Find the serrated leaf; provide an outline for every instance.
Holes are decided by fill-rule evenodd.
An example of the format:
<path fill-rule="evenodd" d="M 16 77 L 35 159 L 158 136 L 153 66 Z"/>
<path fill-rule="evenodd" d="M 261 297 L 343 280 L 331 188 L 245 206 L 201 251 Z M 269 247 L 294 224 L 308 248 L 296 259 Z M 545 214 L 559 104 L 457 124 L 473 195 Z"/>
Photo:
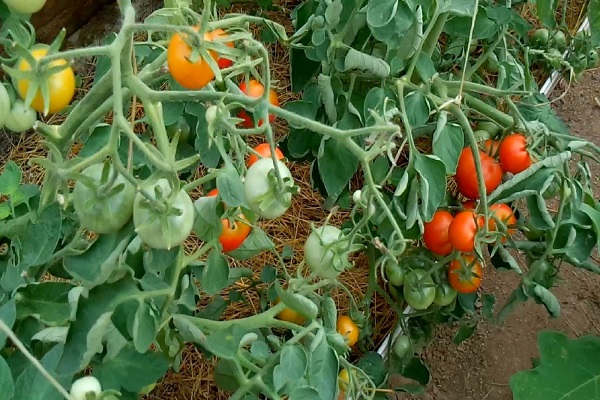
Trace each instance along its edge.
<path fill-rule="evenodd" d="M 509 384 L 515 400 L 551 400 L 574 399 L 595 399 L 600 397 L 600 364 L 598 360 L 600 353 L 600 337 L 591 335 L 585 336 L 575 339 L 570 339 L 563 333 L 555 331 L 543 330 L 538 335 L 538 345 L 540 353 L 540 361 L 538 366 L 531 370 L 518 372 L 510 378 Z"/>

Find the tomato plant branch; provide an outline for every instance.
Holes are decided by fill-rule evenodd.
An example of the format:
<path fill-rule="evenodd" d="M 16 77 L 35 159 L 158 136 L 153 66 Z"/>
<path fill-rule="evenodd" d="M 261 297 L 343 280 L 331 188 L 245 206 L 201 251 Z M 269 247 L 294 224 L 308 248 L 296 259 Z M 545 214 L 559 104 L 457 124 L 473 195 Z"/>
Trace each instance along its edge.
<path fill-rule="evenodd" d="M 423 40 L 420 40 L 416 50 L 409 66 L 405 75 L 410 80 L 412 76 L 417 63 L 419 59 L 419 55 L 423 52 L 428 53 L 428 49 L 423 50 L 425 45 L 429 46 L 434 42 L 434 46 L 437 45 L 439 36 L 442 30 L 438 31 L 439 27 L 436 23 L 441 15 L 441 8 L 440 1 L 435 1 L 436 4 L 434 12 L 430 20 L 426 30 L 423 36 Z"/>
<path fill-rule="evenodd" d="M 21 352 L 34 366 L 47 381 L 67 400 L 73 400 L 69 394 L 61 385 L 43 366 L 27 349 L 24 345 L 19 339 L 5 323 L 1 318 L 0 320 L 0 329 L 13 343 Z"/>
<path fill-rule="evenodd" d="M 465 79 L 470 79 L 489 58 L 496 48 L 504 38 L 507 28 L 505 25 L 502 30 L 498 33 L 498 37 L 488 46 L 484 53 L 480 55 L 475 64 L 470 67 L 467 71 L 465 75 Z"/>

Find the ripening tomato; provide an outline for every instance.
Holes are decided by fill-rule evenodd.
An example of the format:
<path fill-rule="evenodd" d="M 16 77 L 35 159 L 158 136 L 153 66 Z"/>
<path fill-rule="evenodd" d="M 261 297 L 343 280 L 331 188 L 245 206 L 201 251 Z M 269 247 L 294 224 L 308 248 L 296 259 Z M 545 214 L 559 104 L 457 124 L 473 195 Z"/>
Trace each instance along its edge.
<path fill-rule="evenodd" d="M 447 255 L 451 253 L 453 249 L 452 244 L 448 236 L 448 230 L 453 218 L 449 211 L 439 210 L 434 213 L 432 220 L 424 224 L 424 230 L 423 239 L 427 247 L 434 253 L 442 255 Z"/>
<path fill-rule="evenodd" d="M 276 318 L 285 321 L 293 323 L 298 325 L 302 325 L 306 322 L 306 318 L 299 313 L 288 307 L 287 306 L 284 310 L 277 314 Z M 280 299 L 275 299 L 275 306 L 280 302 Z"/>
<path fill-rule="evenodd" d="M 518 174 L 528 168 L 533 163 L 527 147 L 527 138 L 523 135 L 519 133 L 515 133 L 508 136 L 501 142 L 499 150 L 499 159 L 503 169 L 514 174 Z"/>
<path fill-rule="evenodd" d="M 493 232 L 493 231 L 497 231 L 497 223 L 495 218 L 501 221 L 508 226 L 515 225 L 517 221 L 511 208 L 506 204 L 501 203 L 499 204 L 494 204 L 489 207 L 490 217 L 488 223 L 488 229 Z M 508 229 L 507 233 L 510 234 L 514 233 L 514 229 Z"/>
<path fill-rule="evenodd" d="M 219 40 L 223 40 L 227 39 L 228 35 L 226 34 L 224 30 L 219 28 L 209 32 L 210 37 L 212 41 Z M 220 69 L 230 68 L 233 64 L 233 60 L 218 56 L 217 63 Z M 234 48 L 234 42 L 225 42 L 224 44 L 230 48 Z"/>
<path fill-rule="evenodd" d="M 455 179 L 460 193 L 464 196 L 470 199 L 477 199 L 479 196 L 477 175 L 474 157 L 471 149 L 468 147 L 462 150 L 458 161 Z M 479 152 L 485 187 L 488 195 L 499 186 L 502 180 L 503 171 L 501 166 L 491 157 L 480 150 Z"/>
<path fill-rule="evenodd" d="M 189 61 L 193 51 L 190 45 L 186 43 L 182 34 L 176 32 L 170 40 L 167 51 L 167 62 L 170 74 L 179 84 L 185 88 L 193 90 L 198 90 L 204 87 L 214 79 L 215 75 L 207 61 L 202 57 L 199 54 L 195 62 Z M 208 52 L 215 61 L 218 59 L 217 53 L 212 50 Z M 204 40 L 210 41 L 213 37 L 207 31 L 204 35 Z M 198 26 L 192 29 L 199 31 Z"/>
<path fill-rule="evenodd" d="M 49 92 L 49 99 L 48 112 L 52 114 L 60 112 L 66 108 L 71 102 L 75 93 L 75 75 L 72 69 L 64 58 L 48 62 L 47 67 L 65 67 L 45 78 Z M 31 103 L 31 107 L 37 111 L 43 113 L 45 105 L 42 93 L 42 88 L 39 87 Z M 17 90 L 20 97 L 25 101 L 31 82 L 29 79 L 17 79 Z M 39 60 L 48 54 L 49 46 L 41 46 L 31 50 L 31 54 L 35 60 Z M 16 63 L 16 69 L 20 71 L 31 71 L 32 67 L 26 59 L 22 58 Z"/>
<path fill-rule="evenodd" d="M 463 255 L 461 259 L 456 259 L 451 262 L 448 271 L 448 279 L 453 289 L 460 293 L 466 294 L 475 292 L 481 284 L 483 273 L 480 262 L 474 257 L 469 255 Z"/>
<path fill-rule="evenodd" d="M 233 227 L 228 218 L 224 218 L 221 220 L 222 224 L 222 229 L 219 240 L 225 253 L 233 251 L 240 247 L 245 240 L 249 235 L 252 229 L 251 226 L 243 221 L 249 222 L 243 214 L 240 213 L 238 217 L 240 220 L 233 221 Z M 216 197 L 218 194 L 218 189 L 214 188 L 205 196 L 210 197 Z"/>
<path fill-rule="evenodd" d="M 247 86 L 245 81 L 240 83 L 239 87 L 242 92 L 250 97 L 256 98 L 261 97 L 264 93 L 264 87 L 261 83 L 254 79 L 250 79 Z M 254 123 L 252 117 L 243 109 L 238 113 L 238 117 L 243 119 L 242 125 L 246 128 L 250 129 L 254 127 Z M 269 89 L 269 102 L 273 105 L 279 107 L 279 102 L 278 97 L 276 93 L 273 89 Z M 273 122 L 276 116 L 271 114 L 269 117 L 269 122 Z M 262 126 L 262 120 L 259 120 L 258 126 Z"/>
<path fill-rule="evenodd" d="M 484 219 L 481 215 L 476 215 L 474 211 L 470 210 L 460 212 L 455 216 L 450 225 L 448 231 L 448 235 L 454 248 L 462 252 L 470 252 L 474 250 L 475 238 L 477 232 L 484 224 Z"/>
<path fill-rule="evenodd" d="M 346 338 L 348 346 L 352 347 L 357 343 L 359 336 L 359 329 L 357 325 L 349 316 L 345 315 L 340 315 L 337 320 L 336 327 L 337 332 Z"/>
<path fill-rule="evenodd" d="M 484 141 L 481 145 L 482 150 L 487 154 L 492 157 L 496 157 L 498 154 L 500 143 L 499 141 L 491 139 L 489 139 Z"/>
<path fill-rule="evenodd" d="M 261 155 L 263 159 L 271 156 L 271 151 L 269 143 L 262 143 L 253 148 L 254 150 Z M 246 164 L 248 168 L 260 159 L 258 156 L 254 154 L 250 154 Z M 280 149 L 276 146 L 276 156 L 278 160 L 283 160 L 284 156 Z"/>

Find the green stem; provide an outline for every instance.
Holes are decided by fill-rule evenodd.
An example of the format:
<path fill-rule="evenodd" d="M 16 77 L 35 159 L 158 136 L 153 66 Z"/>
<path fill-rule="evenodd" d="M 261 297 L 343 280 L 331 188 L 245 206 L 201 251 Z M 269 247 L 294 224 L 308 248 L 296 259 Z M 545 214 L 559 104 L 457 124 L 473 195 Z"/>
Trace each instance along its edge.
<path fill-rule="evenodd" d="M 418 46 L 405 75 L 408 78 L 412 77 L 417 62 L 419 58 L 418 56 L 423 52 L 431 56 L 439 39 L 443 25 L 439 26 L 437 23 L 441 16 L 446 15 L 440 13 L 441 8 L 438 0 L 436 4 L 435 10 L 431 18 L 428 26 L 424 34 L 424 39 L 419 42 Z M 429 46 L 426 49 L 425 46 Z"/>
<path fill-rule="evenodd" d="M 489 58 L 490 56 L 495 50 L 498 45 L 505 37 L 506 27 L 504 27 L 499 33 L 496 39 L 486 50 L 478 59 L 475 64 L 468 69 L 465 75 L 465 79 L 470 79 Z"/>
<path fill-rule="evenodd" d="M 522 96 L 530 96 L 533 94 L 529 91 L 514 91 L 500 90 L 496 88 L 485 85 L 467 81 L 462 84 L 462 88 L 465 90 L 488 95 L 493 96 L 519 95 Z M 440 78 L 434 78 L 434 82 L 435 81 L 444 85 L 449 89 L 452 90 L 452 89 L 457 90 L 461 88 L 461 82 L 457 81 L 447 81 Z"/>
<path fill-rule="evenodd" d="M 441 34 L 448 17 L 448 13 L 441 13 L 436 20 L 434 25 L 430 31 L 428 27 L 429 32 L 425 38 L 424 43 L 421 50 L 431 57 L 437 45 Z M 438 1 L 435 2 L 438 3 Z"/>

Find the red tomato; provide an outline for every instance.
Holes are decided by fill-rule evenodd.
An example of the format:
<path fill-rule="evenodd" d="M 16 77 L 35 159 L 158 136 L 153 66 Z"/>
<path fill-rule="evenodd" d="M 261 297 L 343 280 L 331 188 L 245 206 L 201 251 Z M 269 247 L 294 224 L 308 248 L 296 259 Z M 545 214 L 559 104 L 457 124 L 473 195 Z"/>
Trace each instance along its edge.
<path fill-rule="evenodd" d="M 527 138 L 523 135 L 519 133 L 508 135 L 501 143 L 499 151 L 499 159 L 502 166 L 505 170 L 516 174 L 521 172 L 528 168 L 533 163 L 527 147 Z"/>
<path fill-rule="evenodd" d="M 262 143 L 255 147 L 254 146 L 254 151 L 258 152 L 262 157 L 262 158 L 266 158 L 271 156 L 271 152 L 269 143 Z M 248 169 L 252 165 L 259 160 L 259 157 L 253 154 L 250 154 L 247 163 Z M 278 147 L 276 147 L 276 155 L 277 159 L 281 160 L 285 157 Z"/>
<path fill-rule="evenodd" d="M 221 219 L 222 225 L 222 230 L 218 240 L 221 244 L 225 253 L 230 252 L 240 247 L 244 241 L 249 235 L 252 229 L 250 225 L 243 222 L 248 220 L 243 214 L 239 214 L 238 218 L 244 221 L 234 221 L 233 227 L 230 223 L 229 219 L 225 218 Z M 218 189 L 214 188 L 205 196 L 210 197 L 216 197 L 218 194 Z"/>
<path fill-rule="evenodd" d="M 427 247 L 434 253 L 442 255 L 447 255 L 451 253 L 453 249 L 453 247 L 448 236 L 448 230 L 454 216 L 447 211 L 439 210 L 435 212 L 431 221 L 424 224 L 424 230 L 423 239 Z"/>
<path fill-rule="evenodd" d="M 258 98 L 262 96 L 264 92 L 264 87 L 261 83 L 254 79 L 249 79 L 248 88 L 245 81 L 240 83 L 239 87 L 241 91 L 250 97 Z M 238 117 L 244 119 L 242 125 L 246 128 L 250 129 L 254 127 L 254 124 L 251 116 L 243 109 L 238 113 Z M 269 89 L 269 102 L 275 106 L 279 106 L 279 101 L 276 93 L 273 89 Z M 273 122 L 275 118 L 275 115 L 269 115 L 269 122 Z M 262 120 L 259 120 L 258 126 L 262 126 Z"/>
<path fill-rule="evenodd" d="M 500 144 L 500 142 L 496 140 L 490 139 L 484 141 L 481 145 L 483 151 L 487 154 L 493 157 L 497 156 Z"/>
<path fill-rule="evenodd" d="M 478 182 L 472 150 L 468 147 L 463 149 L 459 158 L 455 178 L 459 192 L 464 196 L 470 199 L 476 199 L 479 197 L 478 186 Z M 499 186 L 502 180 L 503 171 L 501 166 L 493 158 L 479 150 L 481 160 L 481 164 L 487 195 Z"/>
<path fill-rule="evenodd" d="M 463 208 L 466 210 L 475 210 L 476 208 L 476 202 L 473 200 L 467 200 L 462 203 Z"/>
<path fill-rule="evenodd" d="M 209 32 L 212 41 L 217 40 L 226 39 L 228 35 L 226 34 L 224 30 L 219 28 Z M 223 69 L 231 67 L 234 61 L 227 58 L 219 57 L 217 63 L 220 69 Z M 234 48 L 233 42 L 225 42 L 224 44 L 230 48 Z"/>
<path fill-rule="evenodd" d="M 500 203 L 502 204 L 494 204 L 489 207 L 490 213 L 490 217 L 488 221 L 488 229 L 491 231 L 497 231 L 497 223 L 493 216 L 494 216 L 508 226 L 513 225 L 517 223 L 516 217 L 510 207 L 506 204 Z M 514 233 L 514 229 L 508 229 L 507 233 L 510 234 Z M 502 240 L 505 241 L 506 239 Z"/>
<path fill-rule="evenodd" d="M 452 260 L 448 270 L 448 279 L 451 286 L 454 289 L 458 292 L 466 294 L 475 292 L 481 284 L 483 273 L 481 265 L 475 257 L 468 255 L 464 255 L 459 259 Z"/>
<path fill-rule="evenodd" d="M 167 50 L 167 62 L 170 74 L 179 84 L 185 88 L 193 90 L 198 90 L 204 87 L 214 79 L 215 75 L 208 63 L 203 57 L 199 56 L 195 62 L 191 62 L 192 48 L 184 40 L 181 34 L 177 33 L 172 37 Z M 209 53 L 213 59 L 217 60 L 218 57 L 215 51 L 210 51 Z M 204 40 L 212 40 L 211 36 L 208 32 L 204 34 Z M 198 31 L 198 27 L 193 28 Z"/>
<path fill-rule="evenodd" d="M 474 250 L 475 238 L 477 232 L 484 224 L 484 219 L 482 216 L 476 215 L 474 211 L 467 210 L 469 211 L 462 211 L 457 214 L 452 221 L 449 227 L 448 233 L 450 241 L 454 248 L 462 252 L 470 252 Z"/>

